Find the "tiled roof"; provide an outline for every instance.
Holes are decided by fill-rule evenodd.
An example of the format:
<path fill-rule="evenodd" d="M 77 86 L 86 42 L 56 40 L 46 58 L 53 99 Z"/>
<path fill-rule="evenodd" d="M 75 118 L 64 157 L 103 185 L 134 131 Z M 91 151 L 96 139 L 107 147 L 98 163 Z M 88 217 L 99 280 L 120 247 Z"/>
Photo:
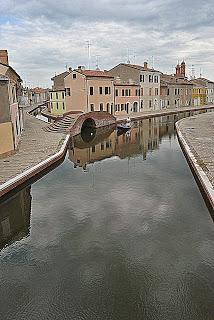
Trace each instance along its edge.
<path fill-rule="evenodd" d="M 34 88 L 32 88 L 31 91 L 35 93 L 44 93 L 50 91 L 47 89 L 36 87 Z"/>
<path fill-rule="evenodd" d="M 22 80 L 20 76 L 15 70 L 16 69 L 14 69 L 9 65 L 5 64 L 1 62 L 0 63 L 0 64 L 4 66 L 9 68 L 11 71 L 15 73 L 18 79 L 18 81 L 22 82 Z"/>
<path fill-rule="evenodd" d="M 160 72 L 160 71 L 153 69 L 149 68 L 145 68 L 144 66 L 133 64 L 129 64 L 121 63 L 120 65 L 128 66 L 128 67 L 143 71 L 156 72 Z M 112 69 L 114 69 L 113 67 Z"/>
<path fill-rule="evenodd" d="M 161 77 L 161 84 L 169 84 L 186 85 L 192 85 L 192 83 L 186 79 L 184 79 L 178 78 L 172 75 L 162 74 Z"/>
<path fill-rule="evenodd" d="M 55 78 L 60 77 L 65 78 L 69 73 L 70 72 L 66 71 L 62 73 L 54 76 L 54 77 L 51 78 L 52 82 Z"/>
<path fill-rule="evenodd" d="M 84 70 L 80 69 L 82 70 L 75 70 L 73 71 L 77 71 L 81 73 L 87 77 L 100 77 L 111 78 L 115 78 L 106 71 L 94 70 Z"/>
<path fill-rule="evenodd" d="M 194 85 L 198 87 L 206 87 L 206 83 L 200 79 L 194 79 L 189 81 Z"/>

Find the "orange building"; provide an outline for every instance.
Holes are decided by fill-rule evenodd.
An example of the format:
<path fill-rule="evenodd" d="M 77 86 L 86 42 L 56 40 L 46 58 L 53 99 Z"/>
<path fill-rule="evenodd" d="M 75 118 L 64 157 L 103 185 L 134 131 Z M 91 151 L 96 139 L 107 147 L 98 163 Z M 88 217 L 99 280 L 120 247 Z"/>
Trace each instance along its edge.
<path fill-rule="evenodd" d="M 69 73 L 64 77 L 65 95 L 66 112 L 79 112 L 102 111 L 106 111 L 112 114 L 114 113 L 113 103 L 114 103 L 113 93 L 114 89 L 114 77 L 110 75 L 107 71 L 93 70 L 85 70 L 85 68 L 80 66 L 78 69 L 71 70 L 71 67 Z"/>

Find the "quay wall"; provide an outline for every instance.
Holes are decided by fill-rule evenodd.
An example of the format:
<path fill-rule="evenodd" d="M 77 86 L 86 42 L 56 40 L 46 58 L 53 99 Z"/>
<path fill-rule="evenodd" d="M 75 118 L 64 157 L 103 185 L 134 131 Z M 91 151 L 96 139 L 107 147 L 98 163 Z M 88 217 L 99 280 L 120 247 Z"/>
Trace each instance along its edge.
<path fill-rule="evenodd" d="M 198 185 L 204 199 L 211 214 L 214 220 L 214 113 L 209 113 L 207 114 L 203 114 L 180 120 L 176 123 L 176 129 L 178 138 L 180 145 L 189 165 Z"/>

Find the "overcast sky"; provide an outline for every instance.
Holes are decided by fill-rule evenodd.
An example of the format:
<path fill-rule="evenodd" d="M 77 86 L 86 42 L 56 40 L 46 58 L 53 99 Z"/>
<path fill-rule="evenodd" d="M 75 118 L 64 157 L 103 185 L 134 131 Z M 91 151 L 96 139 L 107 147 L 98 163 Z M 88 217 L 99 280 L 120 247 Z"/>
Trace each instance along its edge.
<path fill-rule="evenodd" d="M 29 86 L 51 86 L 50 78 L 56 73 L 65 72 L 66 65 L 74 68 L 80 65 L 88 66 L 88 59 L 87 40 L 91 43 L 90 49 L 91 55 L 90 67 L 95 69 L 97 59 L 100 69 L 108 69 L 121 62 L 127 62 L 128 52 L 131 63 L 143 64 L 146 60 L 157 69 L 171 74 L 173 66 L 184 58 L 188 65 L 189 74 L 193 68 L 197 77 L 199 76 L 200 68 L 203 76 L 214 80 L 214 4 L 212 0 L 102 0 L 8 0 L 0 0 L 0 48 L 8 49 L 10 62 Z"/>

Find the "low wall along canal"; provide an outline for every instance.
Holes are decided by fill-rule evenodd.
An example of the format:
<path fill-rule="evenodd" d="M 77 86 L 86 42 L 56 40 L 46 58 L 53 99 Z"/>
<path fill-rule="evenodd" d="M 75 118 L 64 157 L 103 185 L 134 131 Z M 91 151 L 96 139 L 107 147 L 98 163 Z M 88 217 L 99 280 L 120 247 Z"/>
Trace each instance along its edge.
<path fill-rule="evenodd" d="M 189 114 L 181 114 L 134 121 L 131 133 L 118 135 L 114 127 L 88 130 L 73 138 L 69 145 L 66 158 L 64 162 L 39 180 L 0 202 L 0 260 L 1 288 L 0 319 L 60 319 L 62 315 L 66 319 L 120 319 L 124 320 L 137 319 L 176 319 L 213 320 L 214 274 L 214 227 L 211 217 L 177 140 L 174 122 Z"/>

